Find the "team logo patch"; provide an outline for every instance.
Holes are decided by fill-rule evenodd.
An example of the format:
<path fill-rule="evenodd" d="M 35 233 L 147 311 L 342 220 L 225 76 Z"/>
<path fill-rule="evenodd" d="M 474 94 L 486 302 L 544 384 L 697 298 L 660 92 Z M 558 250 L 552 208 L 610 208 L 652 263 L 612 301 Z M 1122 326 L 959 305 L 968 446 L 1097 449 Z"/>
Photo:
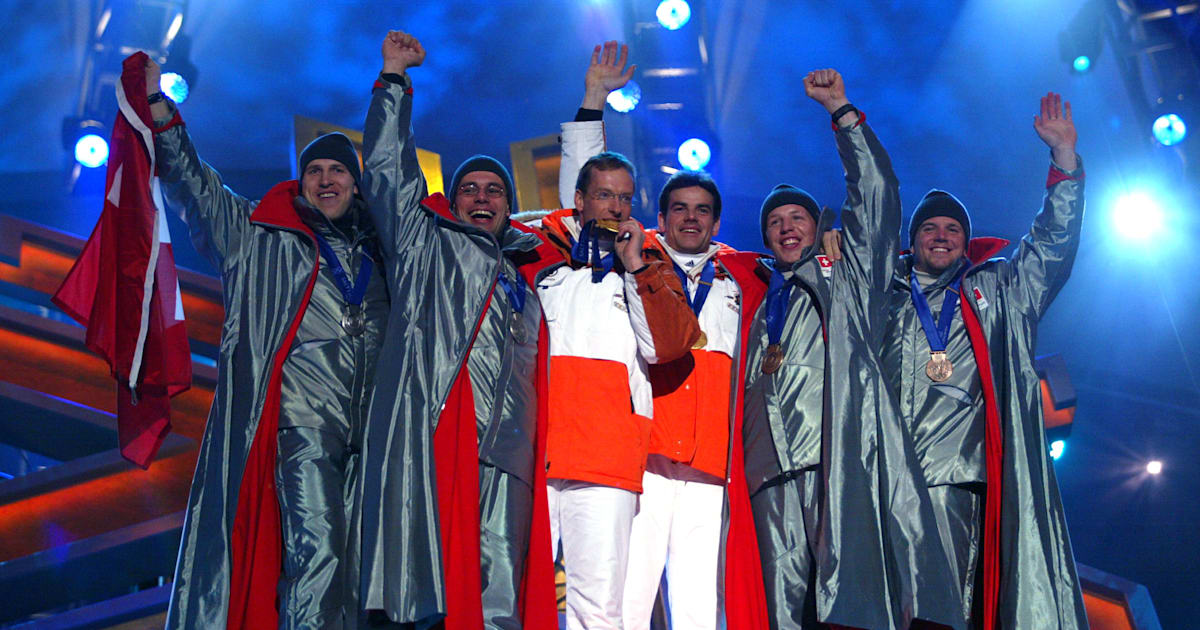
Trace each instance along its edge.
<path fill-rule="evenodd" d="M 830 278 L 832 274 L 833 262 L 827 255 L 817 255 L 816 258 L 820 266 L 820 269 L 823 277 Z"/>
<path fill-rule="evenodd" d="M 989 303 L 980 288 L 976 287 L 973 290 L 973 295 L 979 309 L 982 310 L 988 308 Z"/>

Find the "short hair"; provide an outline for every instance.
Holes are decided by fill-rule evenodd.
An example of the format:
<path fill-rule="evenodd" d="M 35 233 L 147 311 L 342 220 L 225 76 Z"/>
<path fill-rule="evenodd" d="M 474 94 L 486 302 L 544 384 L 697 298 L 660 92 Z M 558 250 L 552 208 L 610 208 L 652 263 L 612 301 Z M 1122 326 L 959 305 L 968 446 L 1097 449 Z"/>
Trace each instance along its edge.
<path fill-rule="evenodd" d="M 714 220 L 719 220 L 721 212 L 721 197 L 717 186 L 711 175 L 703 171 L 680 170 L 672 174 L 664 185 L 659 196 L 659 214 L 665 215 L 667 211 L 670 193 L 674 190 L 691 187 L 699 187 L 707 191 L 713 198 L 713 214 Z"/>
<path fill-rule="evenodd" d="M 586 193 L 594 170 L 599 170 L 607 171 L 622 168 L 626 170 L 636 183 L 636 170 L 633 164 L 622 154 L 610 151 L 605 151 L 589 158 L 582 166 L 577 177 L 576 190 Z"/>

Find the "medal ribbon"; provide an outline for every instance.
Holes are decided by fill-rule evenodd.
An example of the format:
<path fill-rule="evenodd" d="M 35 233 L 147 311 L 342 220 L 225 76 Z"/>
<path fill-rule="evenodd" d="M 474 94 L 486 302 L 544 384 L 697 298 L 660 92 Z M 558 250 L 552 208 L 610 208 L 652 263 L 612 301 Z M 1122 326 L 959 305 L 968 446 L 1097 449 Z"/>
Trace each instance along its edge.
<path fill-rule="evenodd" d="M 950 326 L 958 304 L 959 296 L 959 288 L 963 276 L 961 272 L 947 288 L 939 318 L 935 326 L 928 301 L 914 271 L 910 277 L 911 291 L 911 298 L 927 338 L 931 352 L 944 352 L 948 343 Z"/>
<path fill-rule="evenodd" d="M 579 239 L 573 245 L 571 251 L 571 257 L 573 261 L 582 265 L 592 265 L 592 283 L 600 283 L 606 274 L 614 269 L 616 259 L 615 252 L 603 257 L 600 256 L 599 239 L 595 233 L 597 229 L 595 219 L 586 223 L 581 230 Z"/>
<path fill-rule="evenodd" d="M 773 269 L 769 282 L 766 300 L 766 311 L 765 316 L 769 345 L 779 344 L 781 338 L 785 321 L 787 308 L 794 285 L 786 280 L 782 272 L 778 269 Z"/>
<path fill-rule="evenodd" d="M 373 260 L 364 252 L 355 283 L 351 285 L 347 274 L 337 257 L 328 243 L 320 234 L 314 232 L 314 236 L 317 242 L 322 257 L 333 274 L 337 285 L 346 303 L 358 307 L 362 302 L 373 267 Z"/>
<path fill-rule="evenodd" d="M 697 280 L 697 286 L 694 298 L 688 291 L 688 275 L 678 264 L 673 262 L 674 271 L 679 278 L 687 301 L 698 318 L 705 303 L 715 278 L 715 266 L 711 258 L 708 259 Z"/>
<path fill-rule="evenodd" d="M 515 282 L 509 279 L 504 272 L 500 272 L 497 279 L 507 296 L 514 312 L 522 314 L 526 301 L 525 282 L 520 273 L 515 274 Z"/>

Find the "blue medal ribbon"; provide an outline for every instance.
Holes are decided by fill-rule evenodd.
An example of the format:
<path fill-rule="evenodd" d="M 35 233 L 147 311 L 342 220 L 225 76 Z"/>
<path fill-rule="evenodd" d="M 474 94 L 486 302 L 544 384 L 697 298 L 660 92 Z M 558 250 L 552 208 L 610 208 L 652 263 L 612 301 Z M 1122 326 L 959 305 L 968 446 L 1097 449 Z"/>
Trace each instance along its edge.
<path fill-rule="evenodd" d="M 688 275 L 678 264 L 673 262 L 674 271 L 679 278 L 687 301 L 698 318 L 705 303 L 715 278 L 715 265 L 710 257 L 701 272 L 694 298 L 688 291 Z"/>
<path fill-rule="evenodd" d="M 599 246 L 599 237 L 594 233 L 597 231 L 595 219 L 586 223 L 581 230 L 580 237 L 573 245 L 571 251 L 572 261 L 585 266 L 590 265 L 592 269 L 592 283 L 600 283 L 606 274 L 614 269 L 616 259 L 615 252 L 601 258 Z"/>
<path fill-rule="evenodd" d="M 765 318 L 769 345 L 776 345 L 780 343 L 786 317 L 787 308 L 794 285 L 786 280 L 783 273 L 778 269 L 774 267 L 769 281 L 766 302 L 766 309 Z"/>
<path fill-rule="evenodd" d="M 526 300 L 525 281 L 519 272 L 515 274 L 515 282 L 509 279 L 505 272 L 499 272 L 497 280 L 510 300 L 509 301 L 514 312 L 522 314 Z"/>
<path fill-rule="evenodd" d="M 961 272 L 947 288 L 938 320 L 935 326 L 928 301 L 914 271 L 910 277 L 911 293 L 911 298 L 927 338 L 931 352 L 944 352 L 948 344 L 950 327 L 959 301 L 959 289 L 963 276 Z"/>
<path fill-rule="evenodd" d="M 337 285 L 346 303 L 357 307 L 362 303 L 373 268 L 373 260 L 364 252 L 355 283 L 351 285 L 348 275 L 327 241 L 318 233 L 313 232 L 322 257 L 333 274 Z"/>

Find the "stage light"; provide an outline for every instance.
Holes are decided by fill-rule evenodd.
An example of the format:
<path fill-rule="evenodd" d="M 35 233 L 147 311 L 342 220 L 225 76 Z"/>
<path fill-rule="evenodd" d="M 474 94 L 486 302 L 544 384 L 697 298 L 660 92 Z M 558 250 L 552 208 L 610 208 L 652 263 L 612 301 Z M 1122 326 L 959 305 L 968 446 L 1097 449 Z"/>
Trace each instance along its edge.
<path fill-rule="evenodd" d="M 1153 475 L 1157 475 L 1161 473 L 1163 469 L 1163 462 L 1158 460 L 1153 460 L 1147 463 L 1146 470 L 1149 474 Z"/>
<path fill-rule="evenodd" d="M 1056 440 L 1050 443 L 1049 453 L 1052 459 L 1057 460 L 1061 458 L 1065 450 L 1065 440 Z"/>
<path fill-rule="evenodd" d="M 173 72 L 166 72 L 161 75 L 160 82 L 160 88 L 162 92 L 177 104 L 181 104 L 187 99 L 189 92 L 188 82 L 180 74 Z"/>
<path fill-rule="evenodd" d="M 664 0 L 658 4 L 656 11 L 656 16 L 660 24 L 665 28 L 669 30 L 677 30 L 686 24 L 690 19 L 691 12 L 689 4 L 684 0 Z"/>
<path fill-rule="evenodd" d="M 606 100 L 609 106 L 616 111 L 620 113 L 627 113 L 633 110 L 639 103 L 642 95 L 640 87 L 635 81 L 630 80 L 623 88 L 610 92 Z"/>
<path fill-rule="evenodd" d="M 1075 72 L 1082 74 L 1087 72 L 1091 66 L 1091 58 L 1087 55 L 1077 55 L 1071 64 Z"/>
<path fill-rule="evenodd" d="M 678 149 L 677 155 L 679 162 L 685 169 L 695 171 L 703 169 L 709 162 L 711 158 L 711 150 L 708 144 L 702 140 L 697 138 L 692 138 L 681 143 Z"/>
<path fill-rule="evenodd" d="M 76 141 L 74 151 L 75 160 L 84 167 L 95 168 L 105 164 L 108 158 L 109 150 L 107 141 L 101 136 L 94 134 L 85 134 Z"/>
<path fill-rule="evenodd" d="M 1171 113 L 1161 115 L 1153 122 L 1152 131 L 1154 138 L 1160 143 L 1165 146 L 1172 146 L 1184 140 L 1187 134 L 1187 127 L 1182 118 L 1176 114 Z"/>
<path fill-rule="evenodd" d="M 1161 205 L 1151 196 L 1143 192 L 1135 191 L 1123 195 L 1117 199 L 1113 205 L 1112 214 L 1113 227 L 1124 239 L 1135 241 L 1147 241 L 1159 235 L 1163 229 L 1164 215 Z"/>
<path fill-rule="evenodd" d="M 1059 32 L 1059 48 L 1061 59 L 1070 66 L 1073 72 L 1079 74 L 1087 73 L 1097 60 L 1103 49 L 1105 41 L 1103 34 L 1106 22 L 1104 0 L 1088 0 L 1082 4 L 1063 30 Z"/>

